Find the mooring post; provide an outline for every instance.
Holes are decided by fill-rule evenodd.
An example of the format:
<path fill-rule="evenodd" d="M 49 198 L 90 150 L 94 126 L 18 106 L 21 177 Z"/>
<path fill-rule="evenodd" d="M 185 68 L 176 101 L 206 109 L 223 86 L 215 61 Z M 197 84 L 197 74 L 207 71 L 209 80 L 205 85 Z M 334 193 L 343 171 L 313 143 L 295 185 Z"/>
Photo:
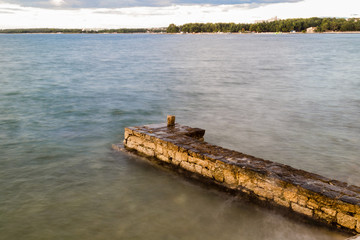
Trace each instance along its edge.
<path fill-rule="evenodd" d="M 175 125 L 175 115 L 167 115 L 167 126 L 170 127 Z"/>

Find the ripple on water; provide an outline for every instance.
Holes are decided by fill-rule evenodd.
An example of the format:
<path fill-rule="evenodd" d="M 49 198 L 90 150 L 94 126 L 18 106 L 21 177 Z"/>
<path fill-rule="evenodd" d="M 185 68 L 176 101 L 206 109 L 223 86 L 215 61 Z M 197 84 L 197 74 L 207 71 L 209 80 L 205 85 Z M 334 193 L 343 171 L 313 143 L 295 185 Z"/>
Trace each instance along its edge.
<path fill-rule="evenodd" d="M 122 140 L 123 128 L 127 126 L 164 122 L 167 114 L 175 114 L 182 124 L 206 129 L 206 140 L 215 144 L 355 184 L 360 183 L 359 146 L 360 113 L 359 70 L 357 64 L 360 60 L 357 37 L 350 35 L 298 35 L 294 36 L 224 35 L 124 35 L 3 35 L 0 39 L 1 56 L 0 79 L 0 238 L 9 239 L 268 239 L 343 239 L 345 235 L 293 221 L 270 211 L 184 180 L 134 157 L 123 154 L 111 154 L 110 145 Z"/>

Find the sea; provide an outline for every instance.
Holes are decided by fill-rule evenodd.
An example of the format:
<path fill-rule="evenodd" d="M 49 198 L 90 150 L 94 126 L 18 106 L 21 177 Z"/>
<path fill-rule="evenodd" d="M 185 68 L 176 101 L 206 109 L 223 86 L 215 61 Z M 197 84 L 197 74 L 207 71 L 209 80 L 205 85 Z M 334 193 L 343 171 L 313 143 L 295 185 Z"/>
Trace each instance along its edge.
<path fill-rule="evenodd" d="M 147 239 L 176 239 L 276 240 L 345 239 L 348 235 L 304 222 L 197 183 L 168 171 L 160 169 L 142 158 L 123 152 L 113 152 L 111 144 L 123 142 L 124 127 L 165 122 L 168 114 L 176 115 L 176 121 L 181 124 L 206 129 L 205 141 L 224 147 L 360 186 L 360 34 L 354 34 L 138 34 L 0 34 L 0 239 L 9 240 L 70 239 Z"/>

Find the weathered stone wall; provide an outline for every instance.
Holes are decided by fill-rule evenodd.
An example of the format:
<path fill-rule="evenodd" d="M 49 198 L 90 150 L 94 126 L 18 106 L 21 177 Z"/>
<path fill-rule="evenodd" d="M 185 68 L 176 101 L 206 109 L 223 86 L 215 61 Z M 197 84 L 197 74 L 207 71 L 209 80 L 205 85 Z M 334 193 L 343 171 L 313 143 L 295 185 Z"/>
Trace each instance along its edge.
<path fill-rule="evenodd" d="M 360 187 L 329 179 L 318 175 L 293 168 L 289 166 L 265 160 L 210 144 L 203 141 L 205 130 L 178 125 L 169 127 L 165 124 L 157 124 L 138 127 L 125 128 L 124 146 L 129 149 L 133 149 L 147 156 L 154 157 L 160 160 L 198 174 L 226 187 L 254 196 L 261 200 L 290 209 L 290 210 L 319 221 L 335 226 L 348 229 L 354 232 L 360 232 Z M 114 150 L 120 146 L 114 145 Z"/>

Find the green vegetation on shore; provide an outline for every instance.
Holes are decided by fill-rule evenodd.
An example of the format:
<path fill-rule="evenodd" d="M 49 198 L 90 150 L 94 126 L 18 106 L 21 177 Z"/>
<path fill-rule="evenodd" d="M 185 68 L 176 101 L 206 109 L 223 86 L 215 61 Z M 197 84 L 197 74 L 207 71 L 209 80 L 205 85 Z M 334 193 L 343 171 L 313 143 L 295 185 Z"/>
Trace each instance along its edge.
<path fill-rule="evenodd" d="M 68 29 L 46 28 L 34 28 L 32 29 L 6 29 L 0 30 L 0 33 L 15 33 L 13 34 L 20 33 L 90 33 L 94 34 L 101 33 L 147 33 L 154 33 L 165 32 L 167 28 L 150 28 L 148 29 L 144 28 L 128 29 L 130 28 L 116 29 L 102 29 L 98 30 L 90 29 Z"/>
<path fill-rule="evenodd" d="M 188 33 L 203 33 L 226 32 L 230 32 L 234 33 L 239 32 L 289 32 L 293 31 L 300 32 L 306 32 L 306 28 L 312 27 L 316 28 L 315 32 L 329 32 L 360 31 L 360 20 L 353 18 L 349 19 L 339 18 L 319 18 L 315 17 L 313 18 L 301 18 L 270 21 L 265 21 L 252 24 L 220 23 L 189 23 L 179 26 L 172 24 L 168 25 L 167 32 L 170 33 L 177 33 L 181 32 Z"/>
<path fill-rule="evenodd" d="M 174 24 L 170 24 L 167 28 L 141 28 L 101 29 L 69 29 L 47 28 L 17 29 L 0 29 L 0 33 L 49 33 L 69 33 L 67 34 L 76 33 L 89 33 L 93 34 L 110 33 L 161 33 L 165 32 L 170 33 L 210 33 L 223 32 L 227 33 L 250 32 L 293 32 L 291 31 L 300 32 L 306 32 L 307 28 L 313 27 L 315 32 L 337 32 L 360 31 L 360 18 L 354 18 L 347 19 L 343 18 L 320 18 L 314 17 L 312 18 L 300 18 L 280 20 L 270 21 L 264 21 L 251 24 L 243 23 L 189 23 L 178 26 Z"/>

